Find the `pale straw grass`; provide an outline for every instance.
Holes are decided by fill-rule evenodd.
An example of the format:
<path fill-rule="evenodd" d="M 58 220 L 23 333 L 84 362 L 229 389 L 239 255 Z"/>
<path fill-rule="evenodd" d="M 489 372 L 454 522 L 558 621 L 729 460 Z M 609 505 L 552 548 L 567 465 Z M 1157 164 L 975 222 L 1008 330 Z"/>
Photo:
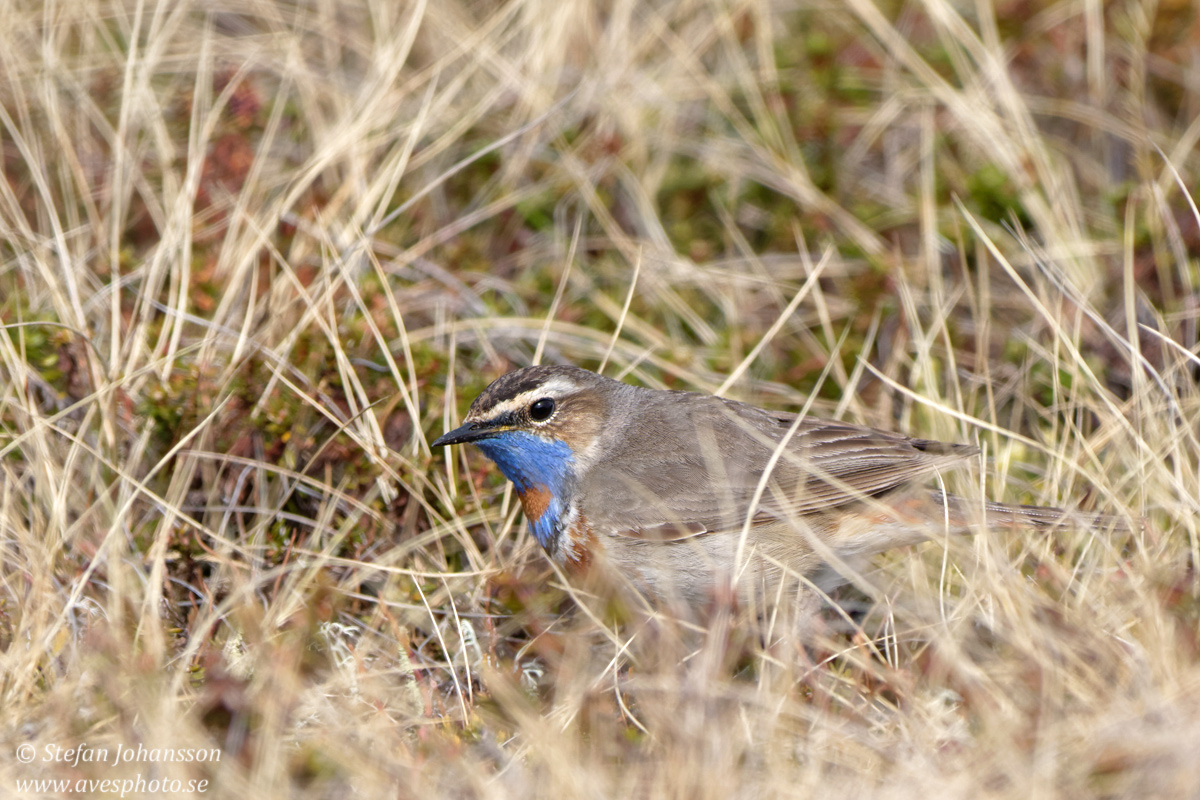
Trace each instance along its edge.
<path fill-rule="evenodd" d="M 1200 735 L 1200 402 L 1197 339 L 1196 88 L 1180 49 L 1150 49 L 1188 18 L 1183 11 L 1095 3 L 1033 5 L 1033 15 L 931 0 L 884 13 L 873 3 L 335 2 L 142 2 L 9 3 L 0 32 L 0 227 L 0 786 L 5 797 L 65 794 L 18 783 L 37 779 L 205 781 L 206 796 L 869 796 L 874 797 L 1195 796 Z M 432 455 L 428 445 L 492 377 L 532 361 L 576 363 L 649 386 L 694 389 L 983 447 L 984 458 L 946 483 L 962 496 L 1106 510 L 1133 530 L 993 531 L 884 554 L 830 600 L 802 639 L 772 620 L 718 619 L 702 634 L 651 613 L 649 620 L 579 591 L 548 564 L 525 529 L 514 496 L 476 452 Z M 220 762 L 71 762 L 138 746 L 219 751 Z"/>

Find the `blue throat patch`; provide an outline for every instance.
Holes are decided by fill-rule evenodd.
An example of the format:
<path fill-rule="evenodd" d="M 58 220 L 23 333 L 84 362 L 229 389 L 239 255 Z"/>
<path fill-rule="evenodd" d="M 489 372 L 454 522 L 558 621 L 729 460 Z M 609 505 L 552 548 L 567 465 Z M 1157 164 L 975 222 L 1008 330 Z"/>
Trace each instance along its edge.
<path fill-rule="evenodd" d="M 558 545 L 557 539 L 575 478 L 573 450 L 562 440 L 548 440 L 525 431 L 510 431 L 497 436 L 474 442 L 514 485 L 520 493 L 542 490 L 549 494 L 549 500 L 544 511 L 537 519 L 529 518 L 530 528 L 540 545 L 552 554 Z"/>

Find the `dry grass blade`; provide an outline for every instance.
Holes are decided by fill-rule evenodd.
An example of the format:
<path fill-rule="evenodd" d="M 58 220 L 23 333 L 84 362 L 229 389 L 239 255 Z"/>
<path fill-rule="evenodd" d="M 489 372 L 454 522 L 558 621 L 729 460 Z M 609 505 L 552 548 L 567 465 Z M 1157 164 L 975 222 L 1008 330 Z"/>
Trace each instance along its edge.
<path fill-rule="evenodd" d="M 75 1 L 6 4 L 0 62 L 0 796 L 37 797 L 78 793 L 279 797 L 868 796 L 1197 796 L 1200 788 L 1200 214 L 1190 193 L 1200 182 L 1193 42 L 1197 11 L 1186 4 L 779 2 L 596 3 L 591 0 Z M 648 386 L 719 392 L 767 406 L 980 446 L 979 471 L 945 477 L 946 489 L 982 510 L 986 498 L 1107 513 L 1145 525 L 995 530 L 879 555 L 846 586 L 805 606 L 802 636 L 783 611 L 716 615 L 705 630 L 584 588 L 543 559 L 506 486 L 477 453 L 431 454 L 428 444 L 499 373 L 536 361 L 575 363 Z"/>

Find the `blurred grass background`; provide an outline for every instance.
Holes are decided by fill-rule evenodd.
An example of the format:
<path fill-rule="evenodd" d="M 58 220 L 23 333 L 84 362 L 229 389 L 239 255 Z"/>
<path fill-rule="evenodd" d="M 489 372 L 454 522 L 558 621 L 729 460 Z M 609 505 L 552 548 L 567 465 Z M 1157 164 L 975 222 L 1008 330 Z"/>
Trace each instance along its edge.
<path fill-rule="evenodd" d="M 748 796 L 1193 797 L 1200 793 L 1200 344 L 1200 222 L 1191 196 L 1200 173 L 1200 21 L 1191 2 L 897 2 L 536 0 L 144 2 L 7 2 L 0 39 L 0 785 L 5 796 L 58 796 L 19 781 L 151 777 L 209 781 L 207 796 Z M 506 484 L 476 451 L 432 455 L 426 442 L 457 422 L 476 393 L 501 373 L 535 361 L 575 363 L 645 385 L 711 392 L 986 448 L 986 470 L 962 477 L 958 492 L 1146 517 L 1138 534 L 993 532 L 884 555 L 804 642 L 734 625 L 697 640 L 636 625 L 572 591 L 536 549 Z M 220 763 L 46 764 L 46 746 L 220 748 Z M 25 742 L 38 747 L 32 765 L 14 757 Z"/>

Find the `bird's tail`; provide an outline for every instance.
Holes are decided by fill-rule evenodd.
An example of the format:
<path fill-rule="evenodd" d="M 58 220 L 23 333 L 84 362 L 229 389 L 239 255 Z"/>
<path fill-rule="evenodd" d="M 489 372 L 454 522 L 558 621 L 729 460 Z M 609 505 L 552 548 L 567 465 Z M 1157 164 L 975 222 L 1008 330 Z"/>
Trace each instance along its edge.
<path fill-rule="evenodd" d="M 1044 506 L 1006 504 L 988 500 L 983 503 L 970 501 L 956 496 L 934 492 L 935 500 L 947 506 L 950 517 L 955 520 L 974 521 L 985 520 L 989 526 L 1007 526 L 1045 528 L 1058 527 L 1116 532 L 1132 532 L 1134 528 L 1127 517 L 1120 515 Z M 1140 527 L 1142 521 L 1134 519 L 1134 523 Z"/>

